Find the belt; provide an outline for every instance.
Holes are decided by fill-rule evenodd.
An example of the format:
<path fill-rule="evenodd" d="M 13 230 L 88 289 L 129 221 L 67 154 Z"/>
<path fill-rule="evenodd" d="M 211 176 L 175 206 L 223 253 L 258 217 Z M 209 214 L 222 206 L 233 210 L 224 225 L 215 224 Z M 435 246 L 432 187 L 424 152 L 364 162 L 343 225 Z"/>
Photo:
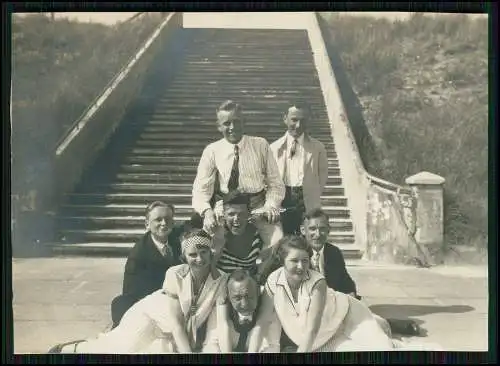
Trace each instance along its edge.
<path fill-rule="evenodd" d="M 301 186 L 285 186 L 286 189 L 292 191 L 303 191 L 303 187 Z"/>

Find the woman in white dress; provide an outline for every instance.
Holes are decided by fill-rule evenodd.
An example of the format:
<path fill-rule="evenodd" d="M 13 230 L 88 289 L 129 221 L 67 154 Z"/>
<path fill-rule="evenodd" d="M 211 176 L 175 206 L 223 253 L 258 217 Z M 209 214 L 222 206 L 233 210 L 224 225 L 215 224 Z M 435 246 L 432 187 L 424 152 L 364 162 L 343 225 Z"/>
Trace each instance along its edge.
<path fill-rule="evenodd" d="M 386 351 L 395 349 L 392 341 L 381 327 L 367 306 L 353 297 L 328 288 L 323 275 L 309 269 L 310 265 L 311 249 L 304 238 L 292 235 L 284 237 L 278 244 L 278 254 L 283 266 L 270 274 L 266 282 L 265 288 L 271 299 L 283 329 L 287 336 L 298 346 L 297 352 L 338 352 L 361 351 Z"/>
<path fill-rule="evenodd" d="M 181 243 L 183 257 L 186 263 L 169 268 L 166 273 L 163 287 L 135 304 L 126 312 L 118 326 L 109 332 L 105 333 L 94 339 L 72 342 L 54 347 L 49 353 L 98 353 L 102 354 L 161 353 L 186 353 L 199 352 L 203 342 L 207 319 L 212 312 L 223 315 L 217 318 L 221 321 L 220 330 L 224 333 L 228 333 L 226 321 L 226 307 L 223 303 L 226 296 L 227 275 L 216 269 L 213 264 L 212 239 L 204 231 L 200 230 L 186 234 Z M 226 341 L 221 342 L 221 352 L 230 352 L 229 335 L 221 334 L 221 339 Z"/>

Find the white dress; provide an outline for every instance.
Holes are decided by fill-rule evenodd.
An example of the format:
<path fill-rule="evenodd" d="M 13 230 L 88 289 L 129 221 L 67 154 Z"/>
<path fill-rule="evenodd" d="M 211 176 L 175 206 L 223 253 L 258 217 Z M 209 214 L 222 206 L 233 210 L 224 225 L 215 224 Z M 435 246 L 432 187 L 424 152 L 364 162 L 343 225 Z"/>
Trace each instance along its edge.
<path fill-rule="evenodd" d="M 327 288 L 326 301 L 322 316 L 319 330 L 313 342 L 312 352 L 338 352 L 361 351 L 385 351 L 394 349 L 392 341 L 380 326 L 368 307 L 351 296 Z M 302 339 L 311 300 L 311 295 L 315 284 L 325 277 L 316 271 L 308 271 L 306 280 L 302 282 L 298 292 L 297 302 L 295 302 L 284 273 L 284 268 L 280 267 L 269 276 L 266 283 L 266 290 L 273 299 L 275 309 L 284 331 L 295 344 L 300 344 Z"/>
<path fill-rule="evenodd" d="M 173 321 L 171 306 L 173 299 L 178 301 L 184 317 L 188 319 L 189 311 L 194 305 L 196 310 L 186 325 L 189 334 L 195 337 L 196 331 L 208 318 L 211 313 L 215 312 L 217 300 L 226 295 L 226 275 L 214 269 L 207 279 L 195 303 L 193 304 L 192 287 L 192 278 L 188 267 L 185 263 L 168 269 L 165 278 L 163 288 L 147 296 L 135 304 L 126 312 L 118 326 L 109 332 L 102 334 L 98 337 L 79 344 L 77 349 L 77 353 L 121 354 L 150 353 L 177 353 L 176 346 L 171 332 Z"/>

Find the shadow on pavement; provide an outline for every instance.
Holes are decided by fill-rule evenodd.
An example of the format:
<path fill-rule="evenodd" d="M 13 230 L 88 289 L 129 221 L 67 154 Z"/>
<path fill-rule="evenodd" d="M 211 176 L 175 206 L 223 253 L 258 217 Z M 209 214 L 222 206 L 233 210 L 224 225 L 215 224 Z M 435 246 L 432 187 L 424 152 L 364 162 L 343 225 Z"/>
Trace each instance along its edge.
<path fill-rule="evenodd" d="M 369 307 L 373 312 L 382 316 L 394 318 L 402 318 L 420 316 L 437 313 L 466 313 L 475 310 L 475 308 L 467 305 L 452 305 L 448 306 L 426 305 L 396 304 L 376 304 Z"/>

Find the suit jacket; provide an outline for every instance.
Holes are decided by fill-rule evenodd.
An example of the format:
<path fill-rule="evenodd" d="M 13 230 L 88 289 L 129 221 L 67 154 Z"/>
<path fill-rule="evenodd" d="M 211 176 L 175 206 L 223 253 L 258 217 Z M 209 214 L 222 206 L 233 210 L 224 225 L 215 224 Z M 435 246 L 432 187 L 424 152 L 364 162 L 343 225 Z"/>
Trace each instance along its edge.
<path fill-rule="evenodd" d="M 151 234 L 148 232 L 140 239 L 136 243 L 129 254 L 125 267 L 123 283 L 123 295 L 133 298 L 137 301 L 157 290 L 161 288 L 165 279 L 166 272 L 170 267 L 181 264 L 180 256 L 181 252 L 179 237 L 183 230 L 183 227 L 175 227 L 169 236 L 168 243 L 172 250 L 173 256 L 163 257 L 151 238 Z"/>
<path fill-rule="evenodd" d="M 321 207 L 321 195 L 327 181 L 328 175 L 328 164 L 326 150 L 323 143 L 305 133 L 303 146 L 305 155 L 304 158 L 304 167 L 303 190 L 304 202 L 306 211 Z M 270 145 L 278 165 L 279 171 L 284 182 L 287 146 L 286 134 Z"/>
<path fill-rule="evenodd" d="M 326 243 L 323 250 L 323 266 L 324 274 L 327 284 L 327 286 L 335 290 L 346 294 L 353 293 L 357 293 L 357 291 L 355 283 L 347 271 L 345 261 L 342 253 L 340 249 L 334 245 Z"/>

